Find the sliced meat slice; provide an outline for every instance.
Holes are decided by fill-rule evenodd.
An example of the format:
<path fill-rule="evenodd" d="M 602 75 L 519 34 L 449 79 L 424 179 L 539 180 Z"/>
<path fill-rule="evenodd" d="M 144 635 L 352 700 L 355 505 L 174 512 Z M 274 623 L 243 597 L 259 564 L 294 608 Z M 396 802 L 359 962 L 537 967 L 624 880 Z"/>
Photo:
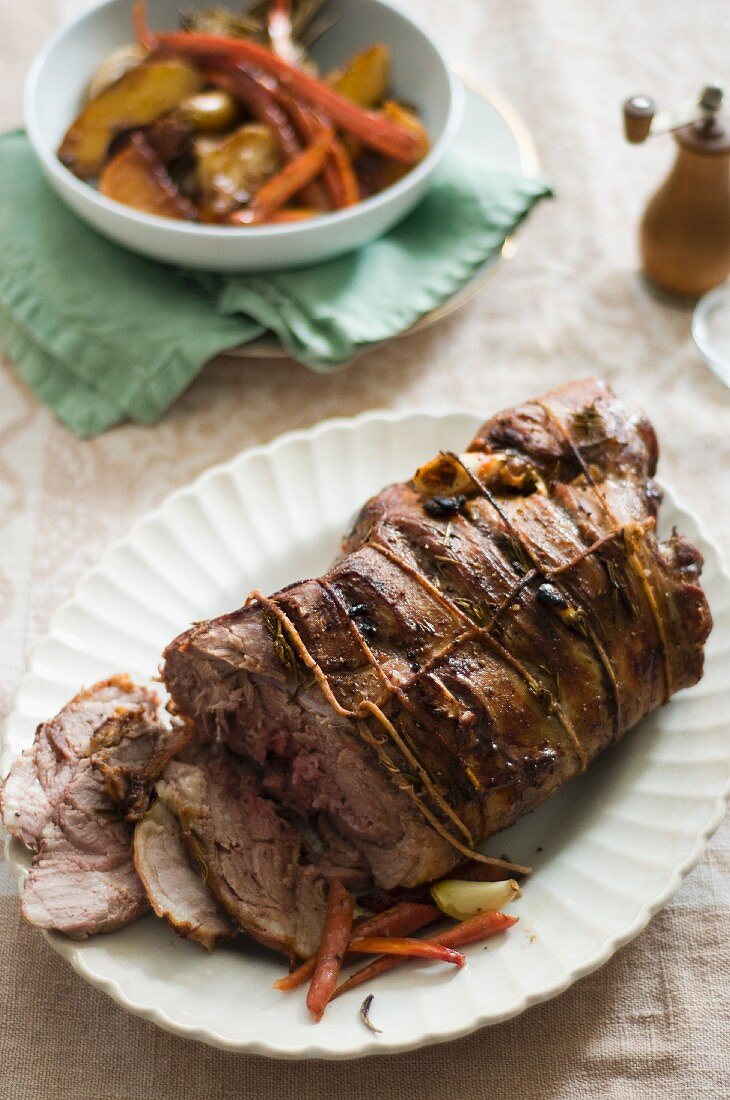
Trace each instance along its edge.
<path fill-rule="evenodd" d="M 0 791 L 3 821 L 9 832 L 33 850 L 38 850 L 43 832 L 52 820 L 54 807 L 72 776 L 79 761 L 90 754 L 95 734 L 106 721 L 134 710 L 149 724 L 155 723 L 159 705 L 157 697 L 146 689 L 135 686 L 128 677 L 119 675 L 81 692 L 53 718 L 38 727 L 33 745 L 16 760 Z"/>
<path fill-rule="evenodd" d="M 134 865 L 154 912 L 169 923 L 180 936 L 195 940 L 210 951 L 219 940 L 233 937 L 236 929 L 216 901 L 197 870 L 193 869 L 188 852 L 182 840 L 179 821 L 161 800 L 157 798 L 136 826 L 134 836 Z"/>
<path fill-rule="evenodd" d="M 10 834 L 22 842 L 27 847 L 37 851 L 41 836 L 51 817 L 51 806 L 45 790 L 41 785 L 36 768 L 34 748 L 27 750 L 15 760 L 0 792 L 3 824 Z"/>
<path fill-rule="evenodd" d="M 60 931 L 75 939 L 83 939 L 92 934 L 112 931 L 134 921 L 148 909 L 147 897 L 134 869 L 130 828 L 119 816 L 109 798 L 102 777 L 87 759 L 81 761 L 54 812 L 54 821 L 48 825 L 23 887 L 22 909 L 27 921 L 43 928 Z"/>
<path fill-rule="evenodd" d="M 134 822 L 140 819 L 147 809 L 152 785 L 167 764 L 190 740 L 195 732 L 192 722 L 173 717 L 169 730 L 162 730 L 157 719 L 148 720 L 143 708 L 113 716 L 98 729 L 93 739 L 91 761 L 103 777 L 107 792 L 126 820 Z"/>
<path fill-rule="evenodd" d="M 325 912 L 325 881 L 315 868 L 302 862 L 302 838 L 298 829 L 278 813 L 274 803 L 259 794 L 256 771 L 224 750 L 192 763 L 171 762 L 157 785 L 158 797 L 180 822 L 183 841 L 201 870 L 206 884 L 235 925 L 261 943 L 283 953 L 307 957 L 315 951 L 320 938 Z"/>
<path fill-rule="evenodd" d="M 137 687 L 126 677 L 120 675 L 80 693 L 52 719 L 38 727 L 33 747 L 14 764 L 3 790 L 3 813 L 10 832 L 36 851 L 22 894 L 23 913 L 30 922 L 81 939 L 94 933 L 111 931 L 135 920 L 148 908 L 147 897 L 134 869 L 131 826 L 123 819 L 122 810 L 133 818 L 145 808 L 150 784 L 191 734 L 191 728 L 177 718 L 170 723 L 162 720 L 157 697 L 146 689 Z"/>

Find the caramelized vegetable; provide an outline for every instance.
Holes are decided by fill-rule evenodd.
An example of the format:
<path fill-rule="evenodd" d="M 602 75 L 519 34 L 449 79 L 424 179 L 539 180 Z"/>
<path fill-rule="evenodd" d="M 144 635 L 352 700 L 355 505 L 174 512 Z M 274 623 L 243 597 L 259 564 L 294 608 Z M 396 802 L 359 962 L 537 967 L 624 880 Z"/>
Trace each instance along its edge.
<path fill-rule="evenodd" d="M 335 138 L 332 143 L 330 155 L 325 166 L 325 180 L 330 172 L 341 190 L 341 200 L 338 206 L 345 207 L 357 204 L 360 200 L 360 187 L 348 152 L 344 144 Z"/>
<path fill-rule="evenodd" d="M 449 948 L 459 947 L 482 941 L 493 936 L 505 932 L 516 923 L 518 919 L 499 912 L 488 912 L 457 925 L 440 934 L 428 938 L 425 942 L 440 944 Z M 397 967 L 406 961 L 406 957 L 397 955 L 381 955 L 343 982 L 336 990 L 331 999 L 338 997 L 342 994 Z"/>
<path fill-rule="evenodd" d="M 334 74 L 328 79 L 331 86 L 341 95 L 365 108 L 374 108 L 384 100 L 388 87 L 390 68 L 390 51 L 386 45 L 376 44 L 371 47 L 355 55 L 349 62 L 343 71 Z"/>
<path fill-rule="evenodd" d="M 329 885 L 325 923 L 322 939 L 317 955 L 314 972 L 307 997 L 307 1006 L 315 1021 L 319 1021 L 324 1013 L 327 1004 L 334 992 L 350 936 L 354 907 L 354 901 L 347 891 L 336 879 L 332 879 Z"/>
<path fill-rule="evenodd" d="M 435 884 L 431 888 L 431 896 L 441 910 L 448 915 L 460 921 L 469 919 L 483 912 L 499 910 L 515 898 L 520 896 L 519 884 L 513 879 L 495 882 L 482 882 L 465 880 L 447 879 Z"/>
<path fill-rule="evenodd" d="M 134 134 L 127 145 L 108 162 L 101 175 L 99 184 L 101 193 L 108 197 L 142 212 L 175 219 L 192 219 L 196 217 L 196 211 L 193 205 L 180 194 L 159 157 L 141 134 Z"/>
<path fill-rule="evenodd" d="M 415 115 L 397 103 L 385 101 L 392 58 L 388 46 L 377 43 L 353 56 L 343 68 L 320 80 L 307 48 L 327 24 L 313 21 L 326 0 L 257 0 L 240 16 L 215 7 L 181 14 L 182 31 L 154 32 L 147 26 L 145 0 L 137 0 L 132 7 L 136 44 L 120 48 L 103 61 L 90 83 L 83 109 L 67 131 L 58 150 L 58 158 L 81 179 L 97 181 L 104 171 L 107 189 L 121 167 L 143 176 L 144 147 L 137 144 L 120 159 L 132 136 L 139 136 L 171 175 L 170 185 L 195 205 L 200 222 L 236 225 L 295 222 L 350 207 L 399 179 L 428 152 L 428 136 Z M 149 201 L 163 201 L 156 190 Z"/>
<path fill-rule="evenodd" d="M 382 105 L 382 115 L 396 123 L 412 133 L 417 141 L 417 160 L 422 160 L 429 151 L 430 143 L 426 129 L 417 117 L 400 104 L 393 100 L 389 100 Z M 389 186 L 401 179 L 407 174 L 407 168 L 402 164 L 389 160 L 384 163 L 382 182 L 383 187 Z"/>
<path fill-rule="evenodd" d="M 190 124 L 195 131 L 202 133 L 220 133 L 229 129 L 238 118 L 238 107 L 234 98 L 224 90 L 214 89 L 195 94 L 185 99 L 180 103 L 177 113 L 179 117 Z"/>
<path fill-rule="evenodd" d="M 148 56 L 147 51 L 137 44 L 127 44 L 112 52 L 99 66 L 90 80 L 85 93 L 84 102 L 87 103 L 95 99 L 110 86 L 114 84 L 129 71 L 139 66 Z"/>
<path fill-rule="evenodd" d="M 190 149 L 194 131 L 192 126 L 181 118 L 174 115 L 167 115 L 140 131 L 147 142 L 164 164 L 168 165 L 182 156 Z"/>
<path fill-rule="evenodd" d="M 283 109 L 278 97 L 269 85 L 240 66 L 230 66 L 223 69 L 211 71 L 208 75 L 220 87 L 226 88 L 236 100 L 240 101 L 256 120 L 270 128 L 278 140 L 283 162 L 288 163 L 296 159 L 302 152 L 302 147 L 288 115 Z M 302 202 L 319 210 L 327 209 L 326 197 L 320 185 L 313 181 L 301 193 Z"/>
<path fill-rule="evenodd" d="M 88 103 L 66 133 L 58 153 L 60 160 L 83 180 L 98 174 L 104 163 L 111 141 L 116 134 L 128 129 L 148 125 L 177 106 L 183 99 L 197 91 L 202 86 L 202 78 L 196 69 L 182 60 L 169 59 L 148 62 L 129 71 L 94 100 Z"/>
<path fill-rule="evenodd" d="M 202 209 L 214 216 L 226 215 L 250 200 L 266 180 L 277 174 L 281 165 L 281 157 L 277 139 L 269 127 L 257 124 L 244 124 L 225 139 L 215 143 L 203 142 L 198 143 L 198 180 L 200 188 Z"/>
<path fill-rule="evenodd" d="M 320 134 L 308 148 L 301 153 L 299 157 L 289 163 L 277 174 L 263 184 L 250 201 L 248 211 L 254 221 L 265 220 L 282 207 L 300 190 L 319 175 L 323 168 L 332 143 L 332 131 L 328 130 Z"/>
<path fill-rule="evenodd" d="M 452 948 L 424 940 L 402 937 L 386 937 L 353 937 L 350 944 L 353 953 L 368 954 L 383 954 L 411 958 L 424 958 L 430 960 L 451 963 L 460 968 L 464 966 L 466 956 Z"/>
<path fill-rule="evenodd" d="M 137 2 L 134 11 L 134 22 L 139 42 L 155 54 L 174 56 L 198 63 L 250 64 L 277 78 L 293 92 L 324 113 L 343 129 L 352 133 L 365 143 L 404 164 L 413 165 L 421 159 L 421 141 L 411 128 L 406 128 L 387 117 L 368 111 L 342 96 L 322 81 L 293 66 L 268 49 L 251 40 L 210 35 L 174 32 L 154 33 L 147 27 L 144 2 Z"/>
<path fill-rule="evenodd" d="M 322 177 L 329 207 L 336 210 L 352 205 L 359 200 L 360 194 L 358 181 L 348 155 L 343 145 L 333 136 L 330 152 L 325 162 Z M 310 143 L 327 128 L 313 109 L 306 104 L 300 103 L 286 93 L 279 90 L 277 99 L 292 120 L 300 138 L 306 143 Z"/>
<path fill-rule="evenodd" d="M 434 905 L 402 902 L 385 911 L 360 921 L 353 928 L 353 935 L 364 936 L 380 936 L 407 935 L 424 927 L 438 918 L 439 912 Z M 274 982 L 275 988 L 285 991 L 292 990 L 304 984 L 311 976 L 314 971 L 316 957 L 312 957 L 286 976 Z"/>

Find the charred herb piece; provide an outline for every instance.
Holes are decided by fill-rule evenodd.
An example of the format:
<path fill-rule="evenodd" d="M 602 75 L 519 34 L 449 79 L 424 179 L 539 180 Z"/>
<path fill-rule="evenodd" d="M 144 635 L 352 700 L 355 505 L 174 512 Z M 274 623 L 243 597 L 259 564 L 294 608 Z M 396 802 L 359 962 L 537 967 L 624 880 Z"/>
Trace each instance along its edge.
<path fill-rule="evenodd" d="M 566 600 L 560 591 L 554 586 L 545 582 L 539 586 L 536 592 L 537 600 L 552 611 L 561 612 L 566 611 L 569 606 Z"/>
<path fill-rule="evenodd" d="M 375 636 L 377 632 L 377 626 L 371 619 L 368 608 L 365 604 L 360 603 L 352 606 L 349 611 L 349 617 L 355 622 L 360 633 L 366 638 Z"/>
<path fill-rule="evenodd" d="M 377 1034 L 381 1034 L 382 1030 L 373 1024 L 369 1017 L 369 1011 L 375 996 L 373 994 L 369 994 L 363 1001 L 360 1007 L 360 1015 L 363 1022 L 369 1030 Z"/>
<path fill-rule="evenodd" d="M 582 636 L 589 636 L 590 632 L 586 615 L 583 610 L 570 604 L 559 590 L 553 585 L 545 583 L 538 587 L 536 592 L 537 600 L 559 617 L 569 629 Z"/>
<path fill-rule="evenodd" d="M 465 495 L 461 494 L 456 494 L 452 496 L 435 496 L 425 501 L 423 506 L 426 513 L 433 518 L 450 518 L 456 514 L 460 513 L 466 501 Z"/>

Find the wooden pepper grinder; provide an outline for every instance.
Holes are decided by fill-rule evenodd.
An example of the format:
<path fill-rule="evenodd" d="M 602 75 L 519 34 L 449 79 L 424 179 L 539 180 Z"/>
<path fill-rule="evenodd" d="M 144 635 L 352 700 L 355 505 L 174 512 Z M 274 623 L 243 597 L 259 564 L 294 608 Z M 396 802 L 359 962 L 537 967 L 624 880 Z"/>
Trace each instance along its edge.
<path fill-rule="evenodd" d="M 673 131 L 678 147 L 676 159 L 668 177 L 649 202 L 640 225 L 640 251 L 643 274 L 653 285 L 666 294 L 694 300 L 724 281 L 730 273 L 730 116 L 722 113 L 723 89 L 709 85 L 695 102 L 673 111 L 657 114 L 655 102 L 648 96 L 634 96 L 624 103 L 624 134 L 630 143 L 639 143 L 656 134 Z"/>

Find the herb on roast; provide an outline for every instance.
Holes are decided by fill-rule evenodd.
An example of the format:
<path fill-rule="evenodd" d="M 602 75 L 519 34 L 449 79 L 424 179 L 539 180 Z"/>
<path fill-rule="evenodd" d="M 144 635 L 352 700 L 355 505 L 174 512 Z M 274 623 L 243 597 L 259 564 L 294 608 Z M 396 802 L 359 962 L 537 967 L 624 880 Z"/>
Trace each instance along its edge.
<path fill-rule="evenodd" d="M 613 437 L 605 432 L 605 423 L 594 402 L 584 409 L 580 410 L 573 415 L 573 425 L 576 430 L 583 437 L 577 445 L 579 451 L 591 448 L 610 441 Z"/>
<path fill-rule="evenodd" d="M 298 673 L 298 663 L 295 651 L 284 634 L 281 622 L 277 617 L 266 610 L 262 610 L 262 623 L 272 639 L 274 650 L 278 660 L 287 671 Z"/>
<path fill-rule="evenodd" d="M 583 409 L 576 412 L 573 416 L 573 424 L 578 431 L 587 436 L 591 436 L 601 430 L 603 422 L 594 402 Z"/>
<path fill-rule="evenodd" d="M 452 602 L 480 627 L 486 627 L 490 622 L 492 615 L 490 607 L 486 601 L 477 601 L 467 597 L 454 597 Z"/>
<path fill-rule="evenodd" d="M 519 539 L 508 536 L 503 536 L 501 540 L 503 550 L 506 554 L 517 573 L 523 575 L 534 569 L 534 564 L 526 548 Z"/>
<path fill-rule="evenodd" d="M 559 617 L 569 629 L 582 636 L 589 636 L 590 632 L 587 617 L 583 609 L 571 605 L 557 588 L 553 585 L 545 583 L 538 587 L 536 594 L 538 601 Z"/>
<path fill-rule="evenodd" d="M 617 619 L 619 606 L 623 606 L 631 619 L 636 619 L 638 615 L 635 605 L 627 589 L 626 585 L 620 582 L 619 573 L 615 563 L 609 559 L 601 559 L 607 574 L 611 588 L 613 599 L 613 610 L 614 620 Z"/>

